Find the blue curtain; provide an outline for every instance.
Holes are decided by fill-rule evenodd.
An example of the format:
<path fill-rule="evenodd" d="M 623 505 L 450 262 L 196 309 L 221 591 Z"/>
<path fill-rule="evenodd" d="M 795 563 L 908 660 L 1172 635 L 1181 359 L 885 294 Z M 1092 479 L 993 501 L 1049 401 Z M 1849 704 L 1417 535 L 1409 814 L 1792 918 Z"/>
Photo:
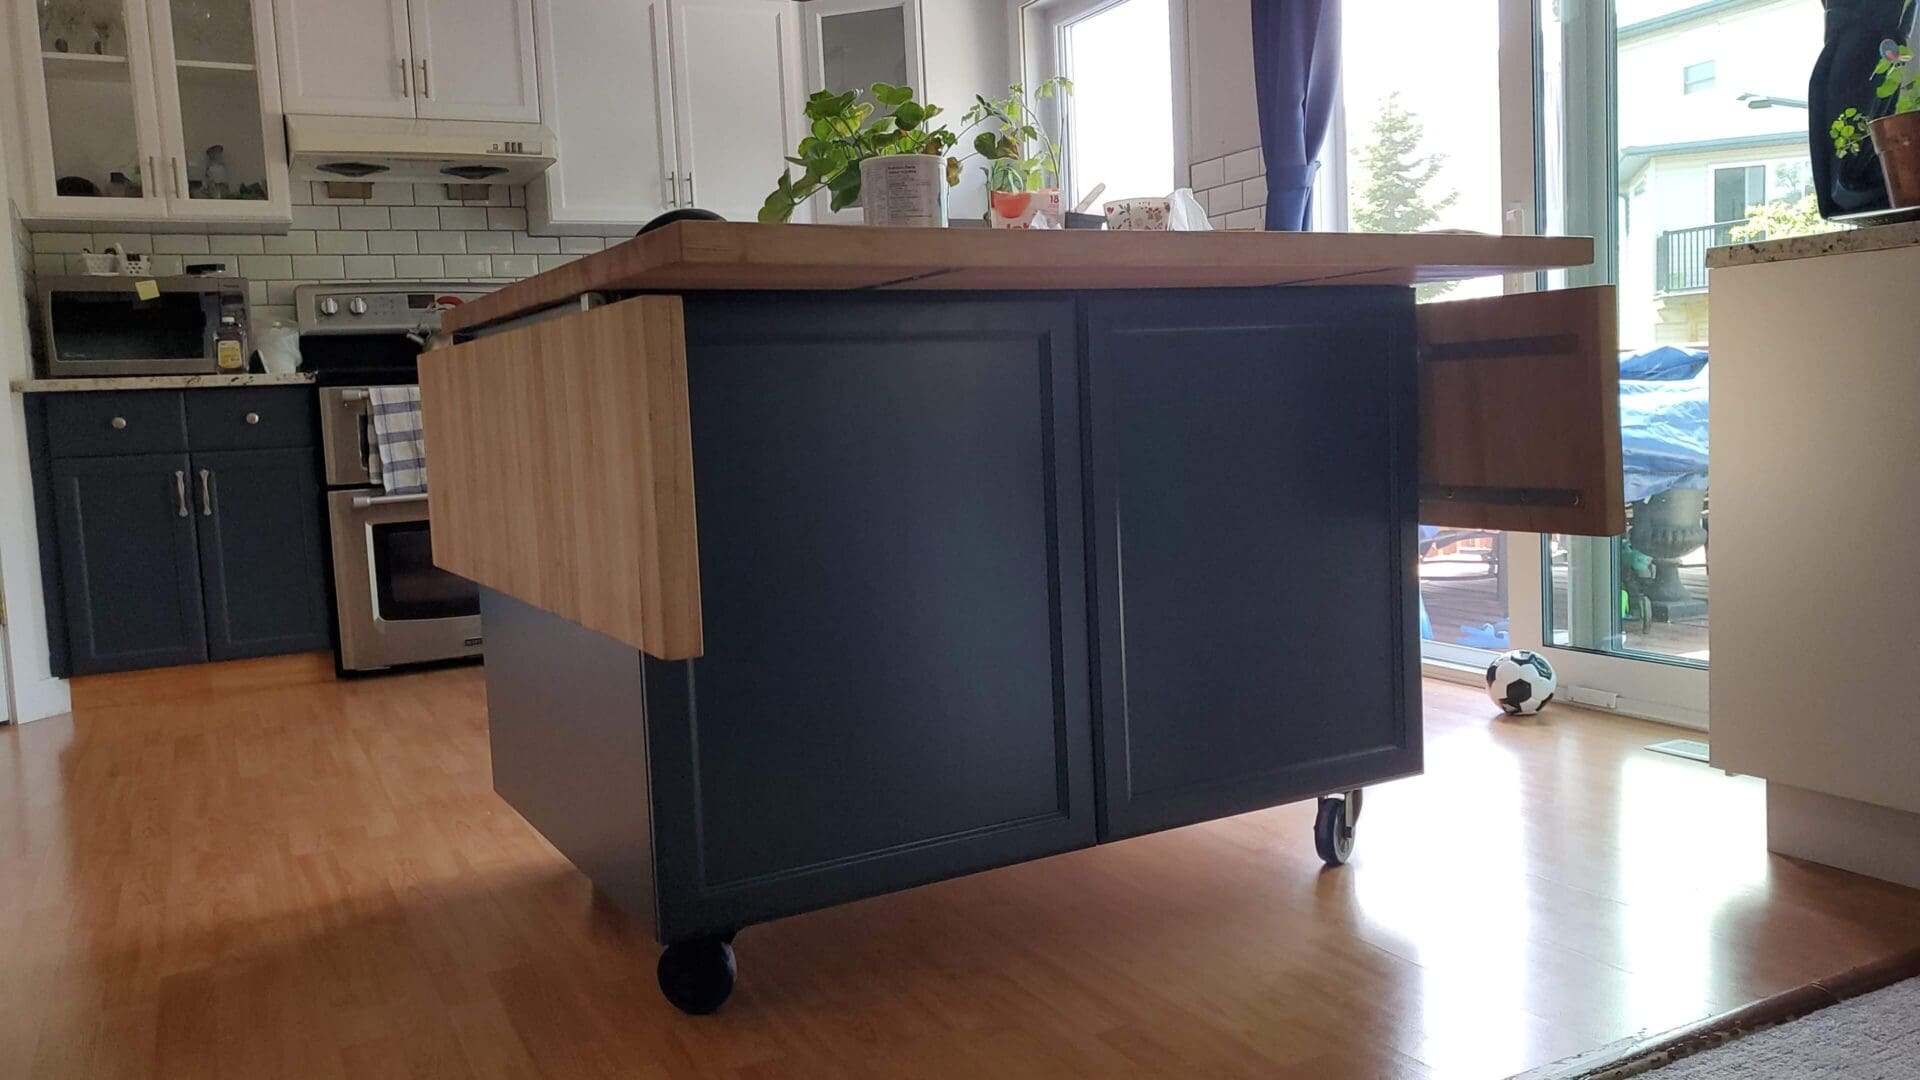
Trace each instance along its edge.
<path fill-rule="evenodd" d="M 1269 187 L 1265 226 L 1270 230 L 1303 231 L 1309 228 L 1312 184 L 1319 167 L 1318 156 L 1330 122 L 1338 80 L 1340 39 L 1340 0 L 1252 0 L 1253 50 L 1261 134 Z"/>

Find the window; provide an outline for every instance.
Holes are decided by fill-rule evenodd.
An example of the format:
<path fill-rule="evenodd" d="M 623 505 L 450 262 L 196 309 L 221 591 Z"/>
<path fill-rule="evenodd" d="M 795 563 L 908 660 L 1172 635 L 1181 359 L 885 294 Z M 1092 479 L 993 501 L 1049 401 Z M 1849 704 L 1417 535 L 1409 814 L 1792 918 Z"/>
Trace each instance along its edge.
<path fill-rule="evenodd" d="M 1718 223 L 1747 221 L 1749 209 L 1766 202 L 1766 167 L 1756 165 L 1716 168 L 1713 172 L 1713 221 Z"/>
<path fill-rule="evenodd" d="M 1175 139 L 1173 123 L 1172 40 L 1169 0 L 1060 0 L 1035 6 L 1053 43 L 1052 67 L 1036 73 L 1043 77 L 1059 74 L 1073 81 L 1074 91 L 1065 101 L 1059 133 L 1064 147 L 1062 185 L 1071 206 L 1100 184 L 1106 184 L 1105 199 L 1165 195 L 1175 187 Z"/>
<path fill-rule="evenodd" d="M 1683 70 L 1683 92 L 1688 95 L 1699 93 L 1714 88 L 1716 81 L 1716 61 L 1705 61 L 1685 66 Z"/>

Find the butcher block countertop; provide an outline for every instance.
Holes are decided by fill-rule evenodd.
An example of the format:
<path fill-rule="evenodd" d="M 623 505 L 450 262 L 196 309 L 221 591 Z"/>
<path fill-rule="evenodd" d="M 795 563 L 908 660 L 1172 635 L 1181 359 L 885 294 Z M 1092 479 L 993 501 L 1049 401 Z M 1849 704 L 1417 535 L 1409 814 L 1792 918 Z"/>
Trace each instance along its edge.
<path fill-rule="evenodd" d="M 493 292 L 443 316 L 446 332 L 457 333 L 563 304 L 587 293 L 717 290 L 995 290 L 1200 288 L 1287 285 L 1405 285 L 1581 266 L 1593 261 L 1593 240 L 1580 237 L 1531 237 L 1454 233 L 1385 235 L 1377 234 L 1226 232 L 1179 233 L 892 228 L 682 221 Z"/>

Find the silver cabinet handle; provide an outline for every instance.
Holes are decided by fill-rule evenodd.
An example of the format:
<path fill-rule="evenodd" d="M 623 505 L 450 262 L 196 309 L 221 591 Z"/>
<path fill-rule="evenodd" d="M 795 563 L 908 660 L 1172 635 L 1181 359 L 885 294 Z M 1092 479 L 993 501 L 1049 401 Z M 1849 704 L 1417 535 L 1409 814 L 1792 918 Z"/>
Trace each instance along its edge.
<path fill-rule="evenodd" d="M 182 158 L 175 156 L 170 158 L 173 167 L 174 181 L 173 195 L 183 198 L 189 187 Z"/>
<path fill-rule="evenodd" d="M 210 470 L 202 468 L 198 472 L 202 516 L 209 517 L 213 514 L 210 491 Z"/>
<path fill-rule="evenodd" d="M 400 87 L 403 98 L 412 98 L 411 75 L 407 58 L 397 56 L 396 61 L 400 75 Z"/>
<path fill-rule="evenodd" d="M 190 513 L 187 500 L 187 492 L 186 477 L 184 471 L 176 470 L 174 474 L 177 505 L 177 516 L 184 518 L 189 517 Z"/>
<path fill-rule="evenodd" d="M 128 422 L 124 417 L 116 416 L 110 420 L 110 426 L 116 430 L 123 430 L 127 428 Z"/>
<path fill-rule="evenodd" d="M 669 207 L 679 207 L 678 190 L 678 173 L 669 173 L 666 179 L 666 202 Z"/>
<path fill-rule="evenodd" d="M 159 194 L 159 170 L 156 155 L 149 155 L 147 161 L 148 169 L 142 180 L 141 197 L 155 196 Z"/>
<path fill-rule="evenodd" d="M 684 177 L 686 192 L 686 197 L 685 202 L 688 207 L 692 207 L 696 205 L 693 173 L 689 172 Z"/>
<path fill-rule="evenodd" d="M 419 71 L 419 90 L 421 97 L 430 99 L 431 97 L 428 61 L 423 58 L 418 61 Z"/>
<path fill-rule="evenodd" d="M 381 506 L 425 502 L 429 497 L 424 492 L 413 494 L 373 496 L 367 495 L 355 495 L 351 501 L 353 508 L 360 510 Z"/>
<path fill-rule="evenodd" d="M 248 412 L 244 418 L 244 422 L 249 425 L 257 425 L 260 421 L 260 415 L 256 412 Z"/>

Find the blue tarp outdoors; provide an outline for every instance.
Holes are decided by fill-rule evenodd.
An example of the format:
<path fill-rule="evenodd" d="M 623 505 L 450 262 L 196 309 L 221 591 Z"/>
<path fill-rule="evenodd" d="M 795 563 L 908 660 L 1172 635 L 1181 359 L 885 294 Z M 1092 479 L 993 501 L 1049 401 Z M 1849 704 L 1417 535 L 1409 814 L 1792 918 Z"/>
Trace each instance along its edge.
<path fill-rule="evenodd" d="M 1621 420 L 1626 500 L 1631 504 L 1671 489 L 1707 490 L 1709 441 L 1708 353 L 1667 347 L 1621 359 Z"/>

